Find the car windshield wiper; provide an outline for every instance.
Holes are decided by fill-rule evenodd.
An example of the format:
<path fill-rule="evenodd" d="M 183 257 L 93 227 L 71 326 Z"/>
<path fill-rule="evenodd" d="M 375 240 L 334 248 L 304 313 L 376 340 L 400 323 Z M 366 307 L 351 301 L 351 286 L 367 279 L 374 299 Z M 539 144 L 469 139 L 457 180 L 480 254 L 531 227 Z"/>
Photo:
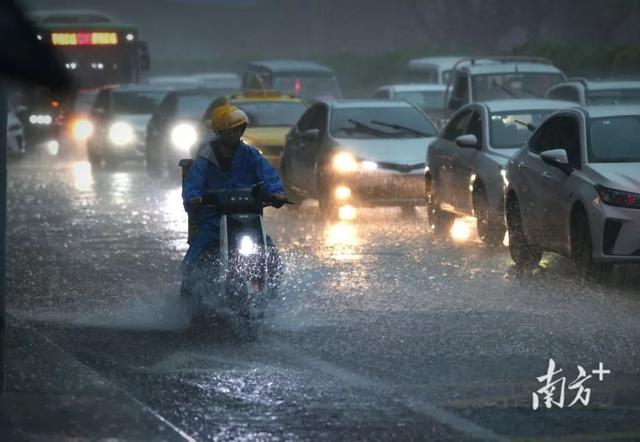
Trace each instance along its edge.
<path fill-rule="evenodd" d="M 341 130 L 354 131 L 358 131 L 373 134 L 382 137 L 386 138 L 390 138 L 392 135 L 385 131 L 377 129 L 361 122 L 351 119 L 346 120 L 351 123 L 356 127 L 352 129 L 348 128 L 341 128 Z"/>
<path fill-rule="evenodd" d="M 382 126 L 391 128 L 397 130 L 413 133 L 413 134 L 425 137 L 433 137 L 436 135 L 423 132 L 419 130 L 409 127 L 397 124 L 387 123 L 375 120 L 372 120 L 370 123 Z"/>
<path fill-rule="evenodd" d="M 537 126 L 525 122 L 517 119 L 513 119 L 512 121 L 525 127 L 530 131 L 533 132 L 537 129 Z"/>
<path fill-rule="evenodd" d="M 510 96 L 514 98 L 519 98 L 511 89 L 499 84 L 494 78 L 492 81 L 492 85 L 499 88 Z"/>

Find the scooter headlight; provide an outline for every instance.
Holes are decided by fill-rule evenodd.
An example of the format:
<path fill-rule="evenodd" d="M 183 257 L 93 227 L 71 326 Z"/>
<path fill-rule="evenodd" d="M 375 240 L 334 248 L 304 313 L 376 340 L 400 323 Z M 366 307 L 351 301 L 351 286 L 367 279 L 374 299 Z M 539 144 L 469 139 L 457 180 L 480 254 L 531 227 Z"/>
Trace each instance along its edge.
<path fill-rule="evenodd" d="M 123 146 L 129 144 L 134 141 L 135 136 L 133 127 L 129 123 L 123 122 L 116 122 L 110 127 L 109 132 L 109 138 L 112 143 L 117 146 Z"/>
<path fill-rule="evenodd" d="M 258 251 L 258 245 L 256 240 L 253 236 L 246 234 L 242 234 L 237 236 L 237 249 L 239 254 L 245 256 L 255 255 Z"/>
<path fill-rule="evenodd" d="M 194 125 L 189 123 L 179 123 L 171 130 L 171 142 L 175 148 L 181 151 L 187 151 L 193 147 L 197 143 L 198 134 L 196 129 Z"/>

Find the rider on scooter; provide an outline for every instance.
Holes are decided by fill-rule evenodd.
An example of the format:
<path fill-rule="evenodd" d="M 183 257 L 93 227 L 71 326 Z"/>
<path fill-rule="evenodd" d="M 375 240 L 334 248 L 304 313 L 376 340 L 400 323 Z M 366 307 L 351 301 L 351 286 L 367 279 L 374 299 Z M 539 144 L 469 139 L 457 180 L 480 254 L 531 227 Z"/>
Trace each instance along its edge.
<path fill-rule="evenodd" d="M 212 117 L 212 125 L 218 137 L 211 141 L 207 141 L 201 147 L 183 183 L 182 197 L 185 209 L 196 224 L 196 232 L 182 263 L 183 275 L 183 291 L 189 291 L 186 283 L 195 268 L 204 250 L 217 250 L 219 245 L 220 216 L 212 207 L 198 207 L 206 193 L 218 190 L 230 190 L 249 187 L 262 182 L 262 191 L 271 197 L 274 207 L 282 207 L 287 200 L 280 178 L 276 170 L 268 163 L 257 149 L 244 143 L 241 138 L 249 121 L 245 112 L 234 106 L 226 104 L 215 108 Z M 274 250 L 273 242 L 267 236 L 267 244 Z M 271 275 L 278 269 L 270 269 Z"/>

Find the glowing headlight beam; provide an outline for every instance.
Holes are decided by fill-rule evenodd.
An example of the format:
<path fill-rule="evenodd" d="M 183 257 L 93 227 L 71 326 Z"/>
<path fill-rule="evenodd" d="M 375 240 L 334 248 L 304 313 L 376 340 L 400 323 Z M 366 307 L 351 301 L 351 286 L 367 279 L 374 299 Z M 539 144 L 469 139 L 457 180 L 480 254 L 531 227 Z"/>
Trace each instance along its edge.
<path fill-rule="evenodd" d="M 71 128 L 72 136 L 75 140 L 80 141 L 85 141 L 93 135 L 94 131 L 94 125 L 90 120 L 81 118 L 74 121 Z"/>
<path fill-rule="evenodd" d="M 196 144 L 198 138 L 198 134 L 196 129 L 193 124 L 187 123 L 179 123 L 172 129 L 171 134 L 171 141 L 174 146 L 178 149 L 183 151 L 187 151 Z"/>
<path fill-rule="evenodd" d="M 336 155 L 333 159 L 333 168 L 340 172 L 352 172 L 358 170 L 358 163 L 353 155 L 347 152 L 343 152 Z"/>
<path fill-rule="evenodd" d="M 238 253 L 244 256 L 248 256 L 257 253 L 258 247 L 256 243 L 252 237 L 248 235 L 242 235 L 238 242 Z"/>
<path fill-rule="evenodd" d="M 133 141 L 135 137 L 133 127 L 129 123 L 123 122 L 116 122 L 110 127 L 109 132 L 109 138 L 112 143 L 117 146 L 123 146 L 129 144 Z"/>

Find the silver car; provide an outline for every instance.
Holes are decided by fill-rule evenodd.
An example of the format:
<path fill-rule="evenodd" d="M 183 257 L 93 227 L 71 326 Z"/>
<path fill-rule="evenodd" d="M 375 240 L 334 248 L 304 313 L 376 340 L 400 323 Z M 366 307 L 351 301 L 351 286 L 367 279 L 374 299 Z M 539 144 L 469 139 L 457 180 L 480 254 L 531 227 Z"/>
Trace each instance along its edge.
<path fill-rule="evenodd" d="M 572 257 L 581 277 L 604 277 L 610 271 L 613 263 L 640 263 L 640 106 L 593 106 L 559 111 L 543 123 L 526 144 L 510 161 L 507 168 L 508 185 L 505 204 L 506 218 L 509 230 L 510 252 L 513 259 L 519 266 L 536 266 L 545 250 Z"/>
<path fill-rule="evenodd" d="M 477 216 L 478 231 L 481 239 L 489 246 L 498 246 L 502 244 L 505 233 L 503 210 L 503 194 L 505 183 L 505 168 L 508 160 L 523 144 L 539 124 L 554 111 L 572 105 L 568 102 L 537 99 L 511 99 L 468 104 L 458 111 L 443 130 L 438 138 L 429 148 L 426 162 L 429 167 L 425 171 L 425 182 L 431 228 L 436 235 L 448 235 L 455 216 Z"/>
<path fill-rule="evenodd" d="M 322 213 L 330 218 L 338 214 L 341 206 L 400 206 L 406 211 L 412 211 L 415 206 L 424 204 L 422 185 L 425 151 L 437 132 L 433 124 L 421 110 L 408 102 L 383 100 L 342 100 L 315 104 L 308 109 L 287 136 L 281 162 L 281 174 L 289 197 L 296 199 L 309 197 L 318 199 Z"/>

